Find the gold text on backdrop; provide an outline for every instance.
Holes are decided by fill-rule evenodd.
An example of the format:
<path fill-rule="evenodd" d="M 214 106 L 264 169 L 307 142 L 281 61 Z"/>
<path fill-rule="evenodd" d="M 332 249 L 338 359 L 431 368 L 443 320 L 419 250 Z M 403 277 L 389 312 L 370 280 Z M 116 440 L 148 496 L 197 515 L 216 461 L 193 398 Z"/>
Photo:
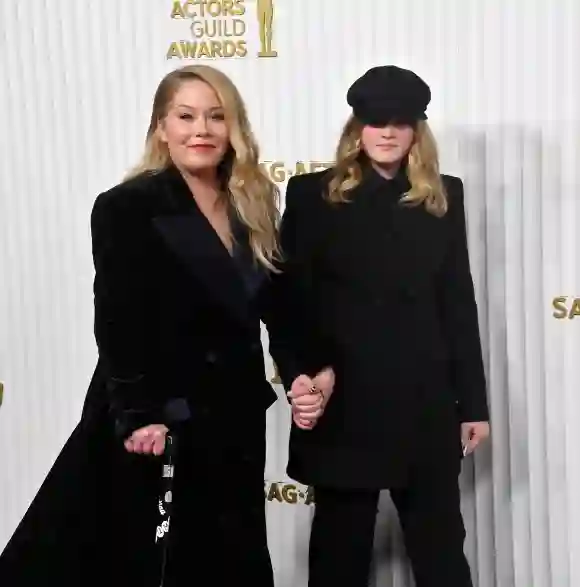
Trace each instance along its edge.
<path fill-rule="evenodd" d="M 273 360 L 273 367 L 274 373 L 271 379 L 270 378 L 270 382 L 277 385 L 281 385 L 283 383 L 279 374 L 278 368 L 275 362 Z"/>
<path fill-rule="evenodd" d="M 311 487 L 298 485 L 293 483 L 282 481 L 264 481 L 265 499 L 270 502 L 275 501 L 282 503 L 294 505 L 297 504 L 309 505 L 313 504 L 315 500 L 314 495 L 314 489 Z"/>
<path fill-rule="evenodd" d="M 553 317 L 557 319 L 572 319 L 576 317 L 580 317 L 580 297 L 562 296 L 553 298 L 552 302 L 553 310 Z"/>
<path fill-rule="evenodd" d="M 238 57 L 246 57 L 251 54 L 261 58 L 277 57 L 278 53 L 273 47 L 275 8 L 273 0 L 253 0 L 255 7 L 253 23 L 257 29 L 259 35 L 248 35 L 248 6 L 252 0 L 195 0 L 177 1 L 171 3 L 170 19 L 175 20 L 190 20 L 188 40 L 172 41 L 166 54 L 166 59 L 216 59 Z M 256 44 L 256 50 L 251 49 Z"/>
<path fill-rule="evenodd" d="M 260 164 L 263 170 L 271 180 L 277 183 L 285 183 L 291 176 L 307 173 L 311 173 L 324 170 L 330 168 L 334 162 L 324 161 L 299 161 L 295 162 L 289 166 L 283 161 L 277 161 L 263 160 Z"/>

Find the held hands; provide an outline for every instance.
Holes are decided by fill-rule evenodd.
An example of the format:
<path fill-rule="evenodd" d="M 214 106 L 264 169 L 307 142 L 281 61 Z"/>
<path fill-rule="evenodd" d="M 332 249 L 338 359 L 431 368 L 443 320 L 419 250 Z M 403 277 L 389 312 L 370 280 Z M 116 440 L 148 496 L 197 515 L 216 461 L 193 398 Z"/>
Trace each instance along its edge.
<path fill-rule="evenodd" d="M 327 403 L 333 391 L 334 383 L 335 379 L 334 372 L 330 367 L 320 372 L 317 376 L 312 379 L 306 375 L 301 375 L 295 379 L 287 396 L 291 400 L 293 421 L 298 428 L 305 430 L 311 430 L 316 424 L 318 420 L 323 413 Z"/>
<path fill-rule="evenodd" d="M 490 427 L 488 422 L 465 422 L 461 424 L 461 438 L 464 452 L 464 456 L 471 454 L 480 443 L 486 439 L 487 439 L 490 433 Z"/>
<path fill-rule="evenodd" d="M 124 445 L 127 451 L 133 453 L 158 456 L 164 453 L 165 445 L 165 438 L 169 428 L 161 424 L 153 424 L 134 431 L 130 437 L 125 440 Z"/>

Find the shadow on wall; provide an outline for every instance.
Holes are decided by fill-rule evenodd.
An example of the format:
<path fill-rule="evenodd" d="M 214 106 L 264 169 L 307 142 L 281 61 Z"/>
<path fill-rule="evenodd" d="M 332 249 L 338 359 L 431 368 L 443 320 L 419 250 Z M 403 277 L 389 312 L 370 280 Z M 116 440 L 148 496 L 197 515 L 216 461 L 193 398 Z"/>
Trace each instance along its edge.
<path fill-rule="evenodd" d="M 543 373 L 545 357 L 543 350 L 543 311 L 551 301 L 542 298 L 544 270 L 541 253 L 551 246 L 545 237 L 547 220 L 541 216 L 547 206 L 555 206 L 554 197 L 561 198 L 561 154 L 557 139 L 539 129 L 517 126 L 475 127 L 434 129 L 440 147 L 442 172 L 462 177 L 464 183 L 470 257 L 477 298 L 491 414 L 492 438 L 475 455 L 464 460 L 461 478 L 462 505 L 467 533 L 466 550 L 473 572 L 475 584 L 484 587 L 513 584 L 513 545 L 511 507 L 516 500 L 529 500 L 529 462 L 528 429 L 530 425 L 528 404 L 536 393 L 544 401 L 543 376 L 530 386 L 529 372 Z M 396 511 L 386 491 L 381 497 L 379 515 L 377 520 L 375 577 L 371 584 L 394 587 L 409 587 L 413 585 L 406 559 Z M 535 422 L 535 442 L 545 446 L 545 422 Z"/>

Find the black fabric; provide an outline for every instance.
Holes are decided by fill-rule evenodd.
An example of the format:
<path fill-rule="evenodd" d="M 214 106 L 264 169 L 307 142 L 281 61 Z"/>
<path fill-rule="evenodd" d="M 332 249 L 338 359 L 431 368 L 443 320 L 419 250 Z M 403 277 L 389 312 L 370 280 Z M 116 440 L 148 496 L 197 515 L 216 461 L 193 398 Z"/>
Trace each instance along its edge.
<path fill-rule="evenodd" d="M 286 273 L 272 275 L 250 263 L 249 241 L 241 233 L 233 259 L 197 205 L 181 174 L 174 167 L 160 173 L 140 176 L 99 195 L 94 205 L 91 222 L 95 270 L 95 332 L 99 355 L 80 420 L 0 558 L 0 582 L 15 587 L 54 583 L 63 586 L 158 587 L 161 561 L 154 543 L 162 459 L 126 453 L 122 440 L 140 426 L 165 422 L 178 439 L 170 560 L 166 587 L 178 587 L 190 583 L 223 585 L 248 584 L 271 587 L 273 579 L 266 544 L 263 485 L 265 450 L 265 413 L 277 396 L 266 379 L 260 325 L 262 319 L 275 340 L 269 351 L 285 373 L 320 368 L 328 359 L 315 356 L 315 343 L 302 344 L 288 317 L 285 281 Z"/>
<path fill-rule="evenodd" d="M 431 92 L 429 87 L 415 72 L 392 65 L 374 67 L 368 70 L 351 85 L 347 93 L 347 102 L 352 108 L 354 116 L 363 123 L 375 126 L 383 126 L 394 122 L 412 124 L 418 120 L 427 119 L 426 109 L 431 99 Z"/>
<path fill-rule="evenodd" d="M 303 310 L 292 318 L 298 323 L 304 315 L 317 324 L 336 371 L 335 391 L 315 429 L 307 432 L 292 426 L 288 474 L 302 483 L 348 489 L 378 489 L 405 485 L 410 467 L 420 452 L 426 452 L 441 468 L 453 474 L 459 470 L 461 455 L 460 422 L 488 420 L 487 398 L 476 305 L 467 249 L 462 182 L 456 177 L 442 176 L 449 198 L 449 212 L 440 218 L 428 213 L 423 207 L 401 205 L 400 200 L 409 185 L 404 173 L 389 181 L 368 166 L 349 203 L 335 205 L 324 198 L 330 172 L 293 177 L 288 184 L 282 234 L 291 234 L 295 261 L 292 265 L 294 279 L 301 284 Z"/>
<path fill-rule="evenodd" d="M 406 486 L 390 490 L 391 496 L 397 510 L 402 529 L 407 553 L 413 571 L 416 587 L 472 587 L 471 575 L 464 551 L 465 531 L 460 508 L 460 495 L 456 476 L 442 474 L 434 463 L 425 463 L 412 474 Z M 368 584 L 373 556 L 373 545 L 379 491 L 334 489 L 315 487 L 316 508 L 312 526 L 309 553 L 309 587 L 359 587 Z"/>

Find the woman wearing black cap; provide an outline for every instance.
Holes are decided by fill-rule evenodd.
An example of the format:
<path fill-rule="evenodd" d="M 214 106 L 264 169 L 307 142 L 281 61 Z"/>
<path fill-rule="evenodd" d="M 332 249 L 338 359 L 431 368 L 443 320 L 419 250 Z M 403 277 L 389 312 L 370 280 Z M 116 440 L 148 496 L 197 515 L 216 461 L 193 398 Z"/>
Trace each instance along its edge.
<path fill-rule="evenodd" d="M 292 427 L 288 471 L 292 478 L 315 487 L 316 508 L 310 538 L 309 587 L 362 587 L 368 583 L 379 490 L 389 489 L 398 511 L 417 587 L 470 587 L 472 583 L 463 548 L 465 533 L 461 514 L 458 481 L 462 456 L 472 451 L 489 433 L 487 400 L 476 305 L 467 248 L 462 183 L 459 178 L 439 174 L 437 148 L 424 113 L 431 97 L 429 87 L 413 72 L 392 66 L 372 68 L 351 86 L 347 98 L 353 110 L 338 144 L 335 166 L 329 171 L 293 177 L 288 184 L 282 232 L 289 264 L 327 338 L 328 351 L 334 358 L 335 388 L 313 430 Z"/>

